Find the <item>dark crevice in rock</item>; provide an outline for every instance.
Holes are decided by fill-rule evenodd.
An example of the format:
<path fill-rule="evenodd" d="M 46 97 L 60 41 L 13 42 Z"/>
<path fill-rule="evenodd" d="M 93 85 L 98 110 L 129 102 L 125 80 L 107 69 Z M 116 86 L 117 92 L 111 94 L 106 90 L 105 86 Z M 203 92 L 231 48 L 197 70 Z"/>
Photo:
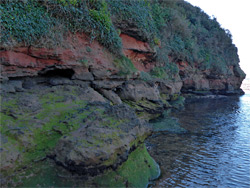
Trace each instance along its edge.
<path fill-rule="evenodd" d="M 46 77 L 53 77 L 58 76 L 60 77 L 71 78 L 74 74 L 75 73 L 73 69 L 59 69 L 54 67 L 50 67 L 50 68 L 44 70 L 39 73 L 41 76 Z"/>

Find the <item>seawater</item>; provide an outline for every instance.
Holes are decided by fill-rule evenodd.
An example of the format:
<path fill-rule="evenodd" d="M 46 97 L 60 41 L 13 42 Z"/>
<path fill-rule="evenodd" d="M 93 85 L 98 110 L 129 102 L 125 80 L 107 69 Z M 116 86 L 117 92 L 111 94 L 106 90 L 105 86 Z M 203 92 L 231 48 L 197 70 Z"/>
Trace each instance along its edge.
<path fill-rule="evenodd" d="M 167 131 L 155 134 L 146 141 L 151 155 L 160 165 L 162 173 L 161 177 L 152 184 L 152 187 L 193 187 L 197 188 L 201 187 L 242 188 L 250 188 L 250 93 L 247 93 L 240 97 L 226 97 L 215 99 L 203 99 L 192 102 L 186 104 L 183 111 L 170 114 L 177 120 L 181 131 Z M 160 122 L 168 124 L 169 120 L 163 119 Z M 184 128 L 186 131 L 182 132 Z"/>

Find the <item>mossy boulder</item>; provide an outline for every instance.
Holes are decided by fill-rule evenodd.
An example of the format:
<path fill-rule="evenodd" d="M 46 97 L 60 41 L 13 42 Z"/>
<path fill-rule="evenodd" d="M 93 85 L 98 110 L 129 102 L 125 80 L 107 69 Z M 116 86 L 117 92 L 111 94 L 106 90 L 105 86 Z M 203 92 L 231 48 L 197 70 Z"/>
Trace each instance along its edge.
<path fill-rule="evenodd" d="M 52 86 L 38 85 L 23 92 L 11 93 L 2 93 L 1 102 L 1 125 L 0 129 L 1 139 L 1 147 L 0 151 L 1 157 L 1 175 L 2 182 L 13 183 L 12 175 L 21 169 L 31 164 L 49 157 L 54 158 L 56 162 L 62 164 L 69 170 L 82 174 L 87 171 L 90 175 L 95 175 L 110 167 L 115 168 L 125 160 L 127 159 L 130 150 L 135 147 L 145 139 L 151 132 L 150 126 L 143 121 L 138 119 L 133 110 L 128 106 L 124 104 L 113 106 L 97 92 L 85 84 L 78 85 L 66 85 Z"/>
<path fill-rule="evenodd" d="M 135 101 L 128 101 L 130 100 L 123 101 L 126 103 L 135 110 L 138 117 L 142 119 L 148 120 L 153 119 L 158 117 L 163 113 L 164 109 L 168 103 L 166 100 L 164 105 L 164 102 L 160 100 L 156 101 L 152 101 L 145 99 L 141 99 L 143 100 Z"/>
<path fill-rule="evenodd" d="M 101 104 L 86 105 L 90 109 L 96 109 L 81 121 L 85 122 L 76 130 L 65 136 L 61 137 L 56 146 L 54 151 L 55 161 L 70 170 L 82 174 L 86 174 L 95 175 L 110 167 L 115 168 L 125 160 L 127 159 L 130 150 L 135 147 L 140 143 L 142 143 L 147 136 L 151 133 L 150 127 L 143 121 L 138 119 L 132 109 L 125 105 L 117 105 L 113 106 L 101 103 Z"/>
<path fill-rule="evenodd" d="M 151 157 L 147 151 L 146 147 L 142 143 L 135 150 L 131 152 L 127 160 L 120 166 L 115 170 L 110 169 L 105 171 L 102 175 L 91 177 L 77 174 L 70 172 L 61 166 L 55 164 L 53 160 L 48 159 L 34 163 L 26 169 L 20 170 L 19 174 L 13 176 L 12 179 L 15 179 L 15 184 L 9 184 L 9 186 L 14 187 L 127 187 L 146 187 L 149 183 L 160 175 L 160 169 L 158 165 Z"/>
<path fill-rule="evenodd" d="M 61 136 L 74 130 L 81 125 L 81 119 L 87 116 L 92 111 L 80 111 L 86 106 L 87 102 L 83 100 L 80 100 L 81 96 L 80 94 L 78 99 L 75 95 L 79 92 L 83 95 L 86 91 L 90 92 L 90 90 L 65 86 L 61 86 L 57 87 L 38 87 L 26 92 L 12 93 L 2 93 L 1 102 L 1 125 L 0 129 L 1 137 L 1 148 L 0 152 L 1 156 L 1 171 L 7 179 L 13 172 L 26 166 L 35 161 L 38 161 L 44 159 L 55 145 Z"/>
<path fill-rule="evenodd" d="M 155 179 L 159 177 L 160 173 L 160 169 L 158 165 L 149 154 L 144 144 L 142 144 L 134 151 L 129 155 L 128 160 L 121 165 L 118 169 L 114 171 L 110 171 L 103 175 L 95 178 L 95 182 L 98 186 L 103 187 L 147 187 L 150 181 Z"/>

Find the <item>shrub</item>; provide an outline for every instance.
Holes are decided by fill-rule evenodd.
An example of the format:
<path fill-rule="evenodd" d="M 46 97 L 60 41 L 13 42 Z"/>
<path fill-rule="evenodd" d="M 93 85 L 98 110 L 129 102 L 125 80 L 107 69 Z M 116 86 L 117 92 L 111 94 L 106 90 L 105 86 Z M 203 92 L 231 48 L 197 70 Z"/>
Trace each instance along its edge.
<path fill-rule="evenodd" d="M 150 74 L 146 72 L 142 71 L 140 73 L 140 79 L 144 81 L 148 81 L 152 80 L 152 78 Z"/>
<path fill-rule="evenodd" d="M 78 2 L 78 0 L 56 0 L 57 2 L 65 6 L 71 5 L 76 6 Z"/>
<path fill-rule="evenodd" d="M 115 16 L 115 22 L 117 23 L 117 27 L 119 27 L 124 30 L 128 28 L 121 28 L 121 23 L 125 22 L 128 25 L 137 28 L 139 33 L 136 34 L 139 35 L 143 38 L 141 40 L 150 41 L 152 44 L 154 39 L 157 35 L 157 29 L 151 10 L 151 5 L 147 1 L 141 0 L 134 1 L 134 0 L 119 1 L 115 0 L 109 0 L 108 3 L 113 16 L 114 18 Z"/>
<path fill-rule="evenodd" d="M 104 0 L 96 1 L 98 0 L 88 0 L 84 1 L 80 0 L 77 0 L 77 3 L 69 3 L 66 5 L 63 3 L 59 3 L 53 0 L 49 0 L 47 4 L 49 11 L 52 15 L 54 17 L 59 21 L 66 25 L 69 30 L 74 33 L 77 32 L 83 32 L 89 34 L 91 39 L 92 40 L 96 39 L 102 44 L 106 47 L 112 52 L 116 54 L 120 54 L 122 46 L 120 38 L 111 20 L 110 15 L 106 1 Z M 71 0 L 71 2 L 76 2 L 73 0 Z"/>
<path fill-rule="evenodd" d="M 179 71 L 178 66 L 174 63 L 168 63 L 170 62 L 166 63 L 165 64 L 163 67 L 154 67 L 150 73 L 152 76 L 152 77 L 164 79 L 168 79 L 172 80 L 177 75 Z"/>
<path fill-rule="evenodd" d="M 164 79 L 168 78 L 168 76 L 164 67 L 155 67 L 151 70 L 150 75 L 151 73 L 152 77 Z"/>
<path fill-rule="evenodd" d="M 222 74 L 229 74 L 226 70 L 229 65 L 237 65 L 239 61 L 237 53 L 237 49 L 232 42 L 230 31 L 222 29 L 215 18 L 211 18 L 198 7 L 194 7 L 190 4 L 182 0 L 176 1 L 156 1 L 160 5 L 153 9 L 160 13 L 160 17 L 163 16 L 166 23 L 164 24 L 160 24 L 162 27 L 160 34 L 161 46 L 158 50 L 158 52 L 161 56 L 158 60 L 158 64 L 163 65 L 162 59 L 167 59 L 167 56 L 171 56 L 172 61 L 188 61 L 192 66 L 192 62 L 198 63 L 198 66 L 202 69 L 211 68 Z"/>
<path fill-rule="evenodd" d="M 43 37 L 49 38 L 55 36 L 50 34 L 52 29 L 59 26 L 64 26 L 57 30 L 62 35 L 69 31 L 74 32 L 83 32 L 90 35 L 91 40 L 96 39 L 111 51 L 116 54 L 120 54 L 122 45 L 118 34 L 112 23 L 106 1 L 102 0 L 103 1 L 88 0 L 84 1 L 80 0 L 50 0 L 42 1 L 28 0 L 24 1 L 18 0 L 3 0 L 0 5 L 1 21 L 1 41 L 6 42 L 13 40 L 20 42 L 25 42 L 27 45 L 36 43 L 38 41 Z"/>
<path fill-rule="evenodd" d="M 115 66 L 120 70 L 119 74 L 122 75 L 128 75 L 132 74 L 138 70 L 134 67 L 134 65 L 131 61 L 131 60 L 124 56 L 119 57 L 121 58 L 116 58 L 114 61 Z"/>
<path fill-rule="evenodd" d="M 9 0 L 1 1 L 0 8 L 0 13 L 1 17 L 0 21 L 1 29 L 1 43 L 7 42 L 11 40 L 15 40 L 18 42 L 24 42 L 28 45 L 45 35 L 48 31 L 53 25 L 54 20 L 50 18 L 49 14 L 47 13 L 46 8 L 42 6 L 36 1 L 31 1 Z"/>

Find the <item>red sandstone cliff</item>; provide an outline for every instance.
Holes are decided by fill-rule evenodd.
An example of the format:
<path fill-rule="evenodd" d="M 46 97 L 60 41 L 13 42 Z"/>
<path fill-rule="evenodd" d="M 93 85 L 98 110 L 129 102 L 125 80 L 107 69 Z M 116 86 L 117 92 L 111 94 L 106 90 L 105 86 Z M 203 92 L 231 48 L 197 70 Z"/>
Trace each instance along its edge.
<path fill-rule="evenodd" d="M 24 46 L 20 45 L 9 49 L 4 49 L 0 52 L 1 68 L 1 79 L 4 80 L 26 77 L 34 77 L 49 74 L 56 74 L 60 72 L 68 77 L 72 79 L 88 81 L 101 80 L 107 80 L 124 79 L 124 77 L 118 75 L 119 69 L 114 63 L 116 57 L 109 52 L 96 41 L 90 43 L 87 35 L 79 33 L 75 35 L 69 34 L 65 42 L 64 47 L 58 47 L 54 49 L 40 48 L 36 48 L 32 46 Z M 211 69 L 201 70 L 194 62 L 179 61 L 171 63 L 177 63 L 179 70 L 179 75 L 182 80 L 176 79 L 172 81 L 168 81 L 169 88 L 173 90 L 177 93 L 181 90 L 184 92 L 195 91 L 211 91 L 215 93 L 228 94 L 239 93 L 241 84 L 243 79 L 237 72 L 236 67 L 230 66 L 227 74 L 222 74 L 214 73 Z M 125 34 L 120 34 L 123 44 L 123 52 L 132 62 L 138 71 L 149 72 L 156 66 L 156 62 L 155 58 L 157 55 L 156 50 L 154 49 L 146 42 L 141 41 Z M 130 76 L 130 78 L 135 79 L 139 77 L 139 72 Z M 155 82 L 159 82 L 159 78 L 157 81 L 154 79 Z M 167 81 L 161 80 L 163 82 Z"/>

